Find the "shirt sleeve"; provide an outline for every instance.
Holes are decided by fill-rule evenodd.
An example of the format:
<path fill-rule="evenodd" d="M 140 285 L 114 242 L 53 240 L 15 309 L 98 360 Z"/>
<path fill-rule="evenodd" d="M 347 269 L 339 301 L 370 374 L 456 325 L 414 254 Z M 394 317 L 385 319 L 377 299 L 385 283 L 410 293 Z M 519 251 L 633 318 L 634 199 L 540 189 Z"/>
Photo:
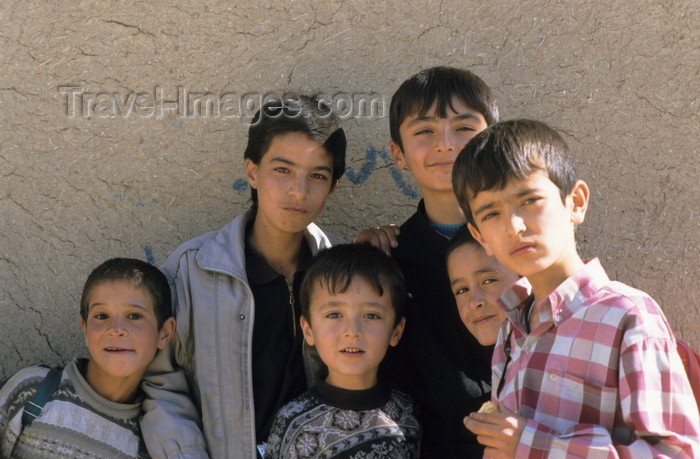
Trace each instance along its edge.
<path fill-rule="evenodd" d="M 150 455 L 155 458 L 208 458 L 205 439 L 201 429 L 200 417 L 191 397 L 184 370 L 177 363 L 178 349 L 182 352 L 183 347 L 179 341 L 179 334 L 176 332 L 171 342 L 167 348 L 159 351 L 147 369 L 141 386 L 145 396 L 142 406 L 144 412 L 140 424 L 145 443 Z M 177 304 L 177 302 L 187 302 L 188 295 L 180 294 L 181 282 L 172 278 L 166 264 L 163 269 L 171 284 L 174 311 L 184 308 L 189 311 L 189 304 Z"/>
<path fill-rule="evenodd" d="M 672 339 L 651 338 L 625 346 L 621 349 L 619 365 L 619 405 L 616 415 L 616 429 L 611 433 L 601 426 L 590 424 L 579 424 L 562 433 L 558 433 L 530 419 L 522 434 L 516 457 L 544 457 L 543 453 L 557 457 L 596 457 L 649 458 L 664 457 L 685 458 L 700 457 L 700 419 L 690 384 Z"/>

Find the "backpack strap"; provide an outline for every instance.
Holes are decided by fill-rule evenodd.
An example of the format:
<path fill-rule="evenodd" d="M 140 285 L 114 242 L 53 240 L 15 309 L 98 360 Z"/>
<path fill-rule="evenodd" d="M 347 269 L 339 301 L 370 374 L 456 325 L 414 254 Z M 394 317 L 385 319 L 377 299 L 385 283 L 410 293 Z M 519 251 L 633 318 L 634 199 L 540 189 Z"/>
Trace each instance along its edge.
<path fill-rule="evenodd" d="M 36 417 L 40 416 L 43 410 L 43 406 L 47 403 L 49 399 L 58 387 L 61 379 L 63 368 L 59 367 L 55 367 L 50 370 L 30 400 L 25 403 L 22 418 L 22 425 L 25 427 L 30 425 Z"/>

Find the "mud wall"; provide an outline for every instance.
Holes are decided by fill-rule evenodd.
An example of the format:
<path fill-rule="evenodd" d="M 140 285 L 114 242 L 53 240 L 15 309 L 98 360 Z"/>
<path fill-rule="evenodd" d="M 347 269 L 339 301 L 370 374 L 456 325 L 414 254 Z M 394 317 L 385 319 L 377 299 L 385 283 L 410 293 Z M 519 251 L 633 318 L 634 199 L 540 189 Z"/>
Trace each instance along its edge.
<path fill-rule="evenodd" d="M 698 222 L 698 109 L 700 48 L 697 1 L 545 1 L 400 1 L 256 2 L 248 6 L 227 1 L 176 2 L 4 1 L 0 10 L 0 380 L 22 366 L 42 361 L 53 365 L 84 353 L 77 318 L 81 285 L 90 270 L 109 256 L 132 256 L 160 264 L 177 245 L 194 236 L 220 227 L 248 206 L 249 191 L 243 179 L 242 157 L 248 120 L 266 93 L 309 92 L 325 94 L 344 118 L 349 138 L 348 171 L 320 218 L 320 224 L 347 238 L 368 225 L 403 221 L 416 207 L 416 188 L 409 175 L 394 168 L 388 155 L 388 102 L 401 81 L 422 68 L 439 64 L 470 68 L 495 89 L 503 118 L 526 117 L 541 119 L 560 129 L 576 154 L 579 172 L 592 188 L 592 205 L 578 236 L 583 257 L 599 256 L 611 276 L 649 292 L 660 302 L 677 335 L 700 347 L 697 286 L 700 282 Z"/>

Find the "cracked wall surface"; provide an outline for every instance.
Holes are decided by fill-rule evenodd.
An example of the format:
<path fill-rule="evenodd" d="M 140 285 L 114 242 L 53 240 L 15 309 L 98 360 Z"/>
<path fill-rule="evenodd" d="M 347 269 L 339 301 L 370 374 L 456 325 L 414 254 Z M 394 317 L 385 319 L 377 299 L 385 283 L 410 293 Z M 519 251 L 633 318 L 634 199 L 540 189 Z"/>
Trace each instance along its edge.
<path fill-rule="evenodd" d="M 77 319 L 80 290 L 88 272 L 107 257 L 132 256 L 160 264 L 177 245 L 192 237 L 220 227 L 248 205 L 249 189 L 241 179 L 247 122 L 262 93 L 321 92 L 337 103 L 349 136 L 348 171 L 320 217 L 321 225 L 347 238 L 369 225 L 403 222 L 416 208 L 415 185 L 408 174 L 394 169 L 388 155 L 388 102 L 399 83 L 422 68 L 440 64 L 471 68 L 495 89 L 503 118 L 528 117 L 544 120 L 561 130 L 576 156 L 579 173 L 592 187 L 592 201 L 586 221 L 577 232 L 583 257 L 599 256 L 612 277 L 647 291 L 659 301 L 677 335 L 700 347 L 696 285 L 700 282 L 697 196 L 698 192 L 700 21 L 696 0 L 646 2 L 642 0 L 493 2 L 398 1 L 260 2 L 248 5 L 218 0 L 195 2 L 4 1 L 0 4 L 0 215 L 0 379 L 33 362 L 56 364 L 85 353 Z M 375 111 L 359 109 L 360 102 L 375 103 Z"/>

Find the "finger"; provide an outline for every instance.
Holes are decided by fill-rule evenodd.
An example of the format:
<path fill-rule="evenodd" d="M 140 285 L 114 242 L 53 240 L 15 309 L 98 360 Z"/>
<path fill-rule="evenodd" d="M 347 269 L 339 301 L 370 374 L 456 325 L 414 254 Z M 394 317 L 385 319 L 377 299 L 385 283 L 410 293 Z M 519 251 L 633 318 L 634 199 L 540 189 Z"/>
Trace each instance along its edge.
<path fill-rule="evenodd" d="M 376 248 L 380 249 L 388 255 L 391 255 L 391 247 L 390 242 L 385 231 L 378 227 L 373 227 L 368 229 L 363 230 L 351 240 L 355 243 L 369 244 Z"/>
<path fill-rule="evenodd" d="M 472 432 L 477 435 L 487 435 L 491 433 L 493 429 L 492 425 L 481 422 L 476 420 L 469 416 L 468 416 L 463 419 L 464 426 Z"/>
<path fill-rule="evenodd" d="M 383 231 L 391 246 L 394 248 L 398 246 L 398 237 L 400 234 L 400 228 L 394 224 L 390 224 L 380 228 Z"/>

